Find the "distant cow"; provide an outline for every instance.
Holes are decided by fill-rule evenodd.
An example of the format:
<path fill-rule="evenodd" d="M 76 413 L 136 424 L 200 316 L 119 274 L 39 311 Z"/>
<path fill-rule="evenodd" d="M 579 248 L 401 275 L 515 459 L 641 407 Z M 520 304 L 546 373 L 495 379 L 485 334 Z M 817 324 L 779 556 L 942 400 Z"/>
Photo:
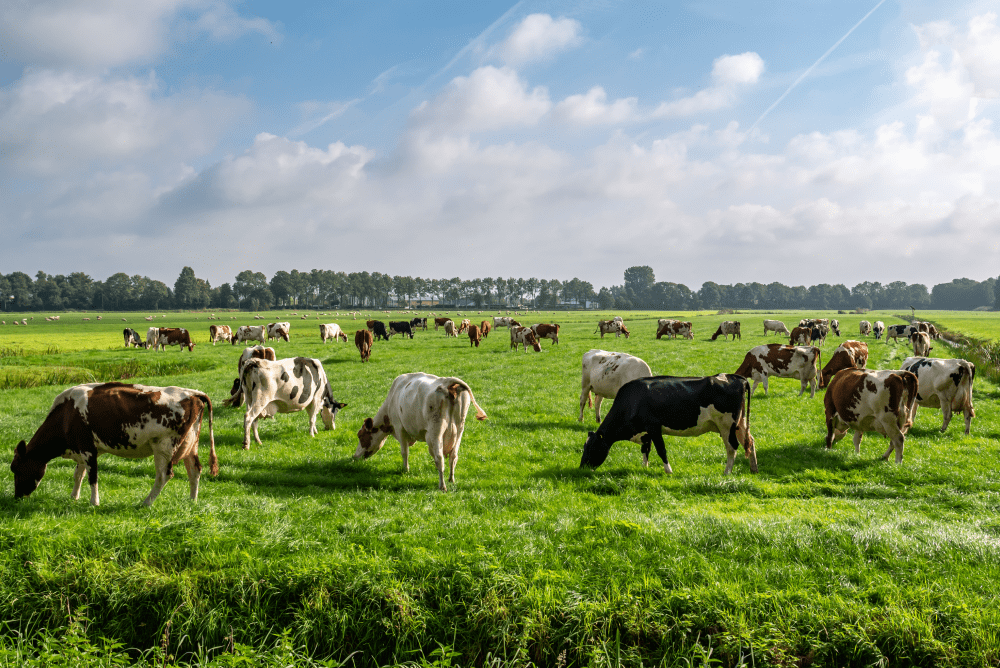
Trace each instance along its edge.
<path fill-rule="evenodd" d="M 157 338 L 152 349 L 156 350 L 158 346 L 161 351 L 165 351 L 166 346 L 178 345 L 182 351 L 186 346 L 191 353 L 196 345 L 192 340 L 189 331 L 183 328 L 165 328 L 161 327 Z"/>
<path fill-rule="evenodd" d="M 434 320 L 435 328 L 435 332 L 439 326 L 444 326 L 448 322 L 452 320 L 447 317 L 435 317 Z"/>
<path fill-rule="evenodd" d="M 326 343 L 330 338 L 336 341 L 340 338 L 345 344 L 348 340 L 346 333 L 344 333 L 339 325 L 335 323 L 330 323 L 326 324 L 320 324 L 319 329 L 322 343 Z"/>
<path fill-rule="evenodd" d="M 907 324 L 897 324 L 887 326 L 885 330 L 885 340 L 887 345 L 890 339 L 892 339 L 897 342 L 900 337 L 909 342 L 910 335 L 918 330 L 916 326 Z"/>
<path fill-rule="evenodd" d="M 458 334 L 461 334 L 465 332 L 471 324 L 471 321 L 468 319 L 463 319 L 459 325 Z"/>
<path fill-rule="evenodd" d="M 413 339 L 414 335 L 409 322 L 405 321 L 390 321 L 389 326 L 388 333 L 390 336 L 394 334 L 401 334 L 410 338 Z"/>
<path fill-rule="evenodd" d="M 630 334 L 628 330 L 622 322 L 614 320 L 600 320 L 598 323 L 598 330 L 602 339 L 606 333 L 614 333 L 617 339 L 621 334 L 625 334 L 626 339 L 628 339 Z"/>
<path fill-rule="evenodd" d="M 741 338 L 741 326 L 739 321 L 724 321 L 719 326 L 716 332 L 712 335 L 711 340 L 716 340 L 719 335 L 723 335 L 725 341 L 729 335 L 733 335 L 733 342 L 738 338 Z"/>
<path fill-rule="evenodd" d="M 837 337 L 841 336 L 839 325 L 839 321 L 833 318 L 830 322 L 830 329 Z"/>
<path fill-rule="evenodd" d="M 375 341 L 382 340 L 389 341 L 389 335 L 383 322 L 378 320 L 370 320 L 366 322 L 367 328 L 373 333 Z"/>
<path fill-rule="evenodd" d="M 427 331 L 427 317 L 422 318 L 416 317 L 418 318 L 413 318 L 410 322 L 411 328 L 419 328 Z"/>
<path fill-rule="evenodd" d="M 884 461 L 895 449 L 895 460 L 897 464 L 902 462 L 905 436 L 912 423 L 912 415 L 918 392 L 918 381 L 916 375 L 908 371 L 879 371 L 855 369 L 844 369 L 836 374 L 828 386 L 824 401 L 827 428 L 826 447 L 830 448 L 845 435 L 848 428 L 854 429 L 855 454 L 860 454 L 860 444 L 865 431 L 875 431 L 888 437 L 891 445 L 883 456 Z"/>
<path fill-rule="evenodd" d="M 468 334 L 470 341 L 470 347 L 475 344 L 475 347 L 479 347 L 481 339 L 481 334 L 478 326 L 472 324 L 468 329 Z"/>
<path fill-rule="evenodd" d="M 749 430 L 750 385 L 744 377 L 726 374 L 718 374 L 704 378 L 657 376 L 630 381 L 620 388 L 611 409 L 595 433 L 590 431 L 584 446 L 580 466 L 598 467 L 604 462 L 613 444 L 618 441 L 639 439 L 642 445 L 643 463 L 647 466 L 651 443 L 663 461 L 665 473 L 673 473 L 667 458 L 663 434 L 678 436 L 695 436 L 711 432 L 719 433 L 725 445 L 727 460 L 724 473 L 730 475 L 739 446 L 743 448 L 752 472 L 757 473 L 756 451 L 753 438 Z"/>
<path fill-rule="evenodd" d="M 490 320 L 483 320 L 480 325 L 481 338 L 485 340 L 488 336 L 492 328 Z"/>
<path fill-rule="evenodd" d="M 359 351 L 361 357 L 361 361 L 364 362 L 369 360 L 373 343 L 372 333 L 366 329 L 361 330 L 357 330 L 355 334 L 355 344 Z"/>
<path fill-rule="evenodd" d="M 145 347 L 147 350 L 152 349 L 156 346 L 158 341 L 159 335 L 159 327 L 151 327 L 147 329 L 146 338 L 146 342 Z"/>
<path fill-rule="evenodd" d="M 536 352 L 541 352 L 541 346 L 531 330 L 527 327 L 512 325 L 510 328 L 510 346 L 515 352 L 520 344 L 526 354 L 528 345 L 531 345 Z"/>
<path fill-rule="evenodd" d="M 444 325 L 445 335 L 451 337 L 457 337 L 457 329 L 455 324 L 452 320 L 448 320 Z"/>
<path fill-rule="evenodd" d="M 280 338 L 288 342 L 290 339 L 290 322 L 276 322 L 267 325 L 267 341 Z"/>
<path fill-rule="evenodd" d="M 811 397 L 815 396 L 818 371 L 817 367 L 821 364 L 820 349 L 813 346 L 786 346 L 782 344 L 774 343 L 756 346 L 747 353 L 742 364 L 734 373 L 752 381 L 751 395 L 759 384 L 763 384 L 764 392 L 768 392 L 768 377 L 791 378 L 800 380 L 801 387 L 799 397 L 811 386 Z"/>
<path fill-rule="evenodd" d="M 540 343 L 540 339 L 547 338 L 553 340 L 554 344 L 559 344 L 558 336 L 560 325 L 556 324 L 547 324 L 546 323 L 531 325 L 530 328 Z"/>
<path fill-rule="evenodd" d="M 144 345 L 140 335 L 133 328 L 126 328 L 123 330 L 124 344 L 125 348 L 132 347 L 139 347 Z"/>
<path fill-rule="evenodd" d="M 222 403 L 227 406 L 236 407 L 242 406 L 244 397 L 240 381 L 242 370 L 246 363 L 251 359 L 264 359 L 272 361 L 277 360 L 274 348 L 257 345 L 252 347 L 246 347 L 241 354 L 237 366 L 237 376 L 232 384 L 230 397 Z"/>
<path fill-rule="evenodd" d="M 623 353 L 592 349 L 582 356 L 582 389 L 580 397 L 580 408 L 578 421 L 583 422 L 585 407 L 593 404 L 596 421 L 601 422 L 600 406 L 604 398 L 614 399 L 619 389 L 626 383 L 639 378 L 649 377 L 653 375 L 648 364 L 638 357 Z"/>
<path fill-rule="evenodd" d="M 693 339 L 693 327 L 691 322 L 684 322 L 673 320 L 659 326 L 655 338 L 660 339 L 664 334 L 671 338 L 675 338 L 679 335 L 689 339 Z"/>
<path fill-rule="evenodd" d="M 244 431 L 243 448 L 249 450 L 251 429 L 258 446 L 261 442 L 258 431 L 259 418 L 268 418 L 280 413 L 289 413 L 306 410 L 309 418 L 309 436 L 317 435 L 316 420 L 317 414 L 321 414 L 327 430 L 335 429 L 336 413 L 346 405 L 335 400 L 320 359 L 297 357 L 273 361 L 252 358 L 243 367 L 240 378 L 241 387 L 246 398 L 247 408 L 244 418 Z"/>
<path fill-rule="evenodd" d="M 771 320 L 765 319 L 763 322 L 765 336 L 769 331 L 778 334 L 790 335 L 789 331 L 783 322 L 779 320 Z"/>
<path fill-rule="evenodd" d="M 811 328 L 805 327 L 795 327 L 792 331 L 790 335 L 789 345 L 793 346 L 796 345 L 810 345 L 812 341 L 812 333 Z"/>
<path fill-rule="evenodd" d="M 872 331 L 876 340 L 880 339 L 885 331 L 885 324 L 881 321 L 875 321 L 873 324 Z"/>
<path fill-rule="evenodd" d="M 859 324 L 859 336 L 866 336 L 872 334 L 872 323 L 866 320 L 862 320 Z"/>
<path fill-rule="evenodd" d="M 173 465 L 182 460 L 188 473 L 191 499 L 196 501 L 202 467 L 198 455 L 202 417 L 206 406 L 209 414 L 210 471 L 213 476 L 218 474 L 218 462 L 215 450 L 211 399 L 203 392 L 177 387 L 158 387 L 110 382 L 77 385 L 61 392 L 55 399 L 45 420 L 26 445 L 23 439 L 16 447 L 10 467 L 14 475 L 14 498 L 26 497 L 36 489 L 45 473 L 48 462 L 59 456 L 77 462 L 71 499 L 78 500 L 84 474 L 88 476 L 92 505 L 99 505 L 97 457 L 105 453 L 136 459 L 154 456 L 155 474 L 154 485 L 142 504 L 150 507 L 173 474 Z"/>
<path fill-rule="evenodd" d="M 953 411 L 963 411 L 965 419 L 965 435 L 970 435 L 971 421 L 975 414 L 972 398 L 972 393 L 975 374 L 975 364 L 963 359 L 931 359 L 920 357 L 909 357 L 901 364 L 901 369 L 915 374 L 918 379 L 917 405 L 930 408 L 940 408 L 944 417 L 940 432 L 945 432 L 952 418 Z M 910 417 L 911 423 L 915 415 L 915 406 Z"/>
<path fill-rule="evenodd" d="M 867 343 L 861 341 L 847 340 L 835 349 L 827 364 L 823 367 L 820 387 L 826 387 L 838 371 L 851 368 L 862 369 L 866 367 L 868 356 L 868 348 Z"/>
<path fill-rule="evenodd" d="M 926 357 L 929 355 L 932 348 L 929 334 L 925 332 L 912 332 L 910 335 L 910 342 L 915 356 Z"/>
<path fill-rule="evenodd" d="M 230 326 L 226 325 L 210 325 L 210 340 L 214 347 L 217 341 L 231 341 L 233 335 Z"/>
<path fill-rule="evenodd" d="M 484 420 L 488 417 L 475 400 L 470 386 L 458 377 L 442 378 L 431 374 L 416 372 L 400 375 L 394 380 L 386 398 L 374 416 L 366 419 L 358 433 L 359 442 L 353 459 L 367 459 L 379 451 L 390 434 L 400 443 L 404 470 L 409 471 L 408 451 L 416 441 L 425 441 L 439 473 L 439 489 L 446 492 L 445 461 L 447 457 L 449 468 L 448 482 L 455 483 L 454 474 L 465 424 L 465 419 L 470 405 L 475 406 L 477 420 Z"/>
<path fill-rule="evenodd" d="M 256 325 L 252 326 L 239 326 L 230 343 L 235 346 L 238 343 L 242 342 L 257 341 L 264 346 L 267 342 L 267 335 L 266 328 L 262 325 Z"/>
<path fill-rule="evenodd" d="M 821 346 L 825 344 L 825 339 L 829 332 L 829 328 L 828 325 L 821 323 L 816 323 L 810 327 L 810 334 L 811 342 Z"/>

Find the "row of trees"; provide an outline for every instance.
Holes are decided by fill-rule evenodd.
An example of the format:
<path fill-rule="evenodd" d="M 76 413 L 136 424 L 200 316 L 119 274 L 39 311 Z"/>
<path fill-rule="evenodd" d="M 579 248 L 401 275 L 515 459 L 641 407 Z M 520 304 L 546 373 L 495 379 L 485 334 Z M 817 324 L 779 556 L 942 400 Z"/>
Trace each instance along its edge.
<path fill-rule="evenodd" d="M 965 278 L 933 286 L 930 290 L 922 284 L 864 282 L 849 288 L 842 284 L 789 287 L 781 283 L 741 283 L 725 285 L 707 281 L 695 292 L 683 284 L 656 281 L 653 269 L 647 266 L 633 266 L 625 271 L 623 284 L 594 290 L 592 283 L 576 278 L 566 281 L 527 278 L 430 279 L 365 272 L 337 272 L 330 270 L 278 271 L 269 280 L 263 272 L 241 271 L 233 281 L 213 288 L 208 281 L 197 277 L 191 267 L 184 267 L 172 287 L 145 276 L 117 273 L 100 282 L 81 272 L 53 276 L 39 270 L 33 279 L 22 271 L 0 276 L 0 292 L 5 310 L 145 310 L 227 308 L 256 311 L 271 308 L 380 308 L 443 303 L 465 306 L 531 306 L 539 308 L 599 306 L 603 309 L 654 309 L 661 310 L 810 308 L 823 310 L 864 308 L 873 309 L 970 309 L 1000 305 L 1000 282 L 992 278 L 980 282 Z"/>

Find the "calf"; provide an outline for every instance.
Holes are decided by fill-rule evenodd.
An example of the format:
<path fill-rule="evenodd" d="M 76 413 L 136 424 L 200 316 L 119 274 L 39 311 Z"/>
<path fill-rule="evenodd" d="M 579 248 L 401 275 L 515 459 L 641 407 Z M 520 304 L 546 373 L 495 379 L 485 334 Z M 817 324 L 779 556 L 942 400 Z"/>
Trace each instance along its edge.
<path fill-rule="evenodd" d="M 410 338 L 413 339 L 414 335 L 409 322 L 405 321 L 390 321 L 388 334 L 390 336 L 394 334 L 401 334 Z"/>
<path fill-rule="evenodd" d="M 584 408 L 591 405 L 591 392 L 594 397 L 593 404 L 597 423 L 601 422 L 600 408 L 603 398 L 614 399 L 619 389 L 625 384 L 633 380 L 653 375 L 648 364 L 640 358 L 623 353 L 592 349 L 582 356 L 582 389 L 580 397 L 580 409 L 578 421 L 582 422 L 584 418 Z"/>
<path fill-rule="evenodd" d="M 866 320 L 862 320 L 859 324 L 859 336 L 866 336 L 872 334 L 872 323 Z"/>
<path fill-rule="evenodd" d="M 335 418 L 338 411 L 347 405 L 335 400 L 320 359 L 297 357 L 274 361 L 253 358 L 246 362 L 241 372 L 240 383 L 247 402 L 247 409 L 244 419 L 244 431 L 243 448 L 249 451 L 251 428 L 257 444 L 261 444 L 258 429 L 258 422 L 261 417 L 269 418 L 278 413 L 289 413 L 306 410 L 309 418 L 309 434 L 314 437 L 318 432 L 316 426 L 316 416 L 321 413 L 326 430 L 335 429 Z"/>
<path fill-rule="evenodd" d="M 166 346 L 178 345 L 182 351 L 186 346 L 192 354 L 196 344 L 191 340 L 190 332 L 183 328 L 165 328 L 161 327 L 157 338 L 152 349 L 156 350 L 158 346 L 161 351 L 165 351 Z"/>
<path fill-rule="evenodd" d="M 888 437 L 891 444 L 881 459 L 886 460 L 894 450 L 896 464 L 902 462 L 905 436 L 912 423 L 912 415 L 918 392 L 917 376 L 908 371 L 878 371 L 858 369 L 844 369 L 837 373 L 829 384 L 824 400 L 827 427 L 826 448 L 830 448 L 845 435 L 848 428 L 854 429 L 855 454 L 860 454 L 860 444 L 865 431 L 875 431 Z"/>
<path fill-rule="evenodd" d="M 878 340 L 881 338 L 885 330 L 885 324 L 881 321 L 875 321 L 872 327 L 872 331 L 875 339 Z"/>
<path fill-rule="evenodd" d="M 765 319 L 763 322 L 765 336 L 769 331 L 774 332 L 777 334 L 791 335 L 789 331 L 782 321 L 778 320 L 771 320 Z"/>
<path fill-rule="evenodd" d="M 359 351 L 361 357 L 361 361 L 364 362 L 369 360 L 371 351 L 373 344 L 373 340 L 372 333 L 366 329 L 362 330 L 357 330 L 355 334 L 355 344 Z"/>
<path fill-rule="evenodd" d="M 525 354 L 527 351 L 527 346 L 530 344 L 536 352 L 541 352 L 541 347 L 530 328 L 511 325 L 510 330 L 510 349 L 517 350 L 519 343 L 523 347 Z"/>
<path fill-rule="evenodd" d="M 471 325 L 468 329 L 468 334 L 470 341 L 470 347 L 475 344 L 475 347 L 479 347 L 481 339 L 481 334 L 479 328 L 475 325 Z"/>
<path fill-rule="evenodd" d="M 910 335 L 910 342 L 915 356 L 927 357 L 932 349 L 933 349 L 930 343 L 930 337 L 928 333 L 924 332 L 912 332 Z"/>
<path fill-rule="evenodd" d="M 367 459 L 379 451 L 391 433 L 400 444 L 404 470 L 409 471 L 408 455 L 410 447 L 417 441 L 425 441 L 439 473 L 439 490 L 446 491 L 445 472 L 445 457 L 449 463 L 448 482 L 455 483 L 455 471 L 466 417 L 470 404 L 476 407 L 476 420 L 484 420 L 488 417 L 475 400 L 471 388 L 461 378 L 451 377 L 442 378 L 426 373 L 416 372 L 400 375 L 394 380 L 387 396 L 373 418 L 366 418 L 358 434 L 359 442 L 353 459 Z"/>
<path fill-rule="evenodd" d="M 214 347 L 217 341 L 231 341 L 233 336 L 230 326 L 226 325 L 210 325 L 210 341 Z"/>
<path fill-rule="evenodd" d="M 809 345 L 812 341 L 812 332 L 810 328 L 804 327 L 795 327 L 791 333 L 789 343 L 790 346 L 799 345 Z"/>
<path fill-rule="evenodd" d="M 848 340 L 836 348 L 826 366 L 822 368 L 821 388 L 828 386 L 830 382 L 837 372 L 843 369 L 865 369 L 868 357 L 868 348 L 867 343 L 853 340 Z"/>
<path fill-rule="evenodd" d="M 176 387 L 156 387 L 113 382 L 82 384 L 65 390 L 56 397 L 45 420 L 27 444 L 22 440 L 16 447 L 10 467 L 14 475 L 15 498 L 28 496 L 35 490 L 44 475 L 48 462 L 57 457 L 72 459 L 77 463 L 71 499 L 78 500 L 84 474 L 88 475 L 92 505 L 99 505 L 97 457 L 105 452 L 136 460 L 153 456 L 156 473 L 153 486 L 142 504 L 150 506 L 173 475 L 173 465 L 183 460 L 188 473 L 191 500 L 197 499 L 201 470 L 198 449 L 203 411 L 209 409 L 210 471 L 213 476 L 219 473 L 214 441 L 211 399 L 202 392 Z"/>
<path fill-rule="evenodd" d="M 560 327 L 558 324 L 534 324 L 530 328 L 539 342 L 544 338 L 548 338 L 553 340 L 554 344 L 558 344 L 558 335 Z"/>
<path fill-rule="evenodd" d="M 389 340 L 389 335 L 383 322 L 376 320 L 368 320 L 366 323 L 368 329 L 373 332 L 374 340 L 377 341 L 381 339 L 387 341 Z"/>
<path fill-rule="evenodd" d="M 913 325 L 905 324 L 888 325 L 885 330 L 885 340 L 887 345 L 890 339 L 892 339 L 897 342 L 900 337 L 905 340 L 909 340 L 911 334 L 917 331 L 917 327 Z"/>
<path fill-rule="evenodd" d="M 267 335 L 266 328 L 262 325 L 255 325 L 253 326 L 239 326 L 231 341 L 232 346 L 242 342 L 257 341 L 264 346 L 267 342 Z"/>
<path fill-rule="evenodd" d="M 137 347 L 144 346 L 143 342 L 138 332 L 131 328 L 126 328 L 123 330 L 124 342 L 125 348 L 132 347 Z"/>
<path fill-rule="evenodd" d="M 719 335 L 723 335 L 725 340 L 727 340 L 728 335 L 733 335 L 733 342 L 739 337 L 741 340 L 740 321 L 723 321 L 720 325 L 716 332 L 712 335 L 711 340 L 716 340 Z"/>
<path fill-rule="evenodd" d="M 952 418 L 953 411 L 963 411 L 965 419 L 965 435 L 970 435 L 971 421 L 975 414 L 972 398 L 973 385 L 975 374 L 975 364 L 963 359 L 929 359 L 921 357 L 908 357 L 902 364 L 901 369 L 916 374 L 918 381 L 917 406 L 933 408 L 940 408 L 944 417 L 940 432 L 945 432 Z M 911 423 L 915 415 L 915 406 L 910 416 Z"/>
<path fill-rule="evenodd" d="M 811 386 L 811 398 L 815 396 L 817 381 L 817 367 L 821 362 L 820 349 L 813 346 L 796 347 L 773 343 L 756 346 L 747 353 L 741 366 L 734 373 L 753 381 L 751 395 L 759 384 L 763 384 L 765 395 L 768 391 L 768 380 L 770 376 L 799 379 L 801 386 L 799 397 Z"/>
<path fill-rule="evenodd" d="M 319 324 L 321 340 L 324 344 L 330 339 L 332 339 L 336 341 L 342 339 L 342 341 L 346 343 L 348 339 L 347 335 L 342 330 L 338 324 L 335 323 Z"/>
<path fill-rule="evenodd" d="M 750 385 L 746 379 L 737 375 L 719 374 L 702 378 L 658 376 L 633 380 L 621 387 L 607 416 L 595 432 L 589 432 L 584 448 L 580 466 L 598 467 L 606 458 L 612 445 L 618 441 L 639 439 L 642 445 L 643 463 L 647 466 L 651 443 L 655 446 L 667 473 L 673 473 L 668 461 L 662 435 L 695 436 L 711 432 L 720 433 L 728 455 L 724 473 L 731 473 L 738 447 L 743 447 L 752 472 L 758 472 L 754 440 L 749 430 Z"/>
<path fill-rule="evenodd" d="M 660 325 L 657 331 L 656 338 L 659 339 L 664 335 L 674 338 L 680 335 L 688 339 L 693 339 L 693 328 L 691 322 L 683 322 L 672 320 Z"/>

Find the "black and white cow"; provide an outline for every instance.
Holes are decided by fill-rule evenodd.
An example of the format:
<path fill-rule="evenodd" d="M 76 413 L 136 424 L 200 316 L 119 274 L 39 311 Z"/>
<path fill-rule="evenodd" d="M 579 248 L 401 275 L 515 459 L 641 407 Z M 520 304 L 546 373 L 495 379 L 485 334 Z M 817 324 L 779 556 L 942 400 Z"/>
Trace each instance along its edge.
<path fill-rule="evenodd" d="M 911 334 L 919 330 L 915 325 L 905 324 L 888 325 L 885 330 L 885 340 L 887 345 L 890 339 L 896 341 L 901 338 L 908 342 Z"/>
<path fill-rule="evenodd" d="M 401 334 L 410 338 L 413 339 L 414 335 L 411 327 L 411 323 L 404 321 L 390 321 L 388 332 L 389 336 L 396 334 Z"/>
<path fill-rule="evenodd" d="M 381 339 L 387 341 L 389 340 L 389 335 L 383 322 L 378 320 L 371 320 L 366 322 L 368 328 L 373 334 L 375 342 Z"/>
<path fill-rule="evenodd" d="M 413 318 L 410 322 L 411 328 L 417 328 L 427 330 L 427 318 L 425 317 L 423 318 Z"/>
<path fill-rule="evenodd" d="M 872 326 L 872 332 L 876 340 L 880 340 L 885 331 L 885 324 L 881 321 L 875 321 Z"/>
<path fill-rule="evenodd" d="M 124 342 L 125 347 L 145 347 L 145 345 L 137 331 L 131 328 L 126 328 L 123 330 Z"/>
<path fill-rule="evenodd" d="M 710 432 L 719 433 L 724 442 L 727 454 L 725 474 L 731 473 L 738 447 L 743 447 L 752 472 L 757 473 L 756 451 L 749 427 L 750 385 L 746 378 L 728 373 L 704 378 L 661 376 L 636 379 L 625 384 L 618 391 L 613 405 L 596 432 L 589 432 L 584 448 L 580 466 L 598 467 L 604 462 L 613 444 L 618 441 L 640 439 L 645 466 L 652 442 L 663 462 L 665 472 L 672 473 L 668 460 L 662 435 L 695 436 Z"/>
<path fill-rule="evenodd" d="M 908 357 L 902 364 L 900 368 L 916 375 L 918 380 L 917 403 L 914 407 L 910 417 L 911 423 L 915 415 L 916 405 L 932 408 L 940 408 L 943 416 L 942 433 L 946 430 L 952 418 L 953 411 L 963 411 L 965 420 L 965 434 L 970 435 L 971 421 L 975 414 L 972 398 L 973 383 L 975 376 L 975 364 L 963 359 L 931 359 L 923 357 Z"/>

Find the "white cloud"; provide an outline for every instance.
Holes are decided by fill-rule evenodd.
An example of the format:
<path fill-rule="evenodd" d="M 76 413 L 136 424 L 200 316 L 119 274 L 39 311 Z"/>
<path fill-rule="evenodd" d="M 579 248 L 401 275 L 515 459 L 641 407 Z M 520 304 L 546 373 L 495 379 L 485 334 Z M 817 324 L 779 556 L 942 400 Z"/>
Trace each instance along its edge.
<path fill-rule="evenodd" d="M 588 93 L 581 95 L 572 95 L 559 102 L 554 111 L 559 118 L 579 125 L 608 124 L 619 124 L 634 120 L 637 114 L 637 98 L 633 97 L 617 100 L 608 105 L 606 93 L 602 87 L 596 85 Z"/>
<path fill-rule="evenodd" d="M 747 52 L 736 56 L 724 55 L 714 60 L 712 73 L 713 85 L 702 90 L 692 96 L 660 104 L 651 116 L 660 118 L 678 117 L 716 111 L 731 106 L 737 99 L 739 87 L 756 83 L 764 70 L 764 62 L 757 53 Z"/>
<path fill-rule="evenodd" d="M 924 68 L 928 65 L 927 61 L 939 61 L 942 55 L 933 47 L 947 47 L 953 51 L 952 62 L 952 69 L 962 70 L 973 90 L 972 94 L 977 97 L 994 98 L 1000 96 L 1000 28 L 997 24 L 997 13 L 990 12 L 970 19 L 964 34 L 946 21 L 933 22 L 920 26 L 914 26 L 922 47 L 926 52 Z"/>
<path fill-rule="evenodd" d="M 555 19 L 546 14 L 533 14 L 526 16 L 500 47 L 500 53 L 507 65 L 516 66 L 546 59 L 560 52 L 578 45 L 581 41 L 581 25 L 578 21 L 563 17 Z"/>

